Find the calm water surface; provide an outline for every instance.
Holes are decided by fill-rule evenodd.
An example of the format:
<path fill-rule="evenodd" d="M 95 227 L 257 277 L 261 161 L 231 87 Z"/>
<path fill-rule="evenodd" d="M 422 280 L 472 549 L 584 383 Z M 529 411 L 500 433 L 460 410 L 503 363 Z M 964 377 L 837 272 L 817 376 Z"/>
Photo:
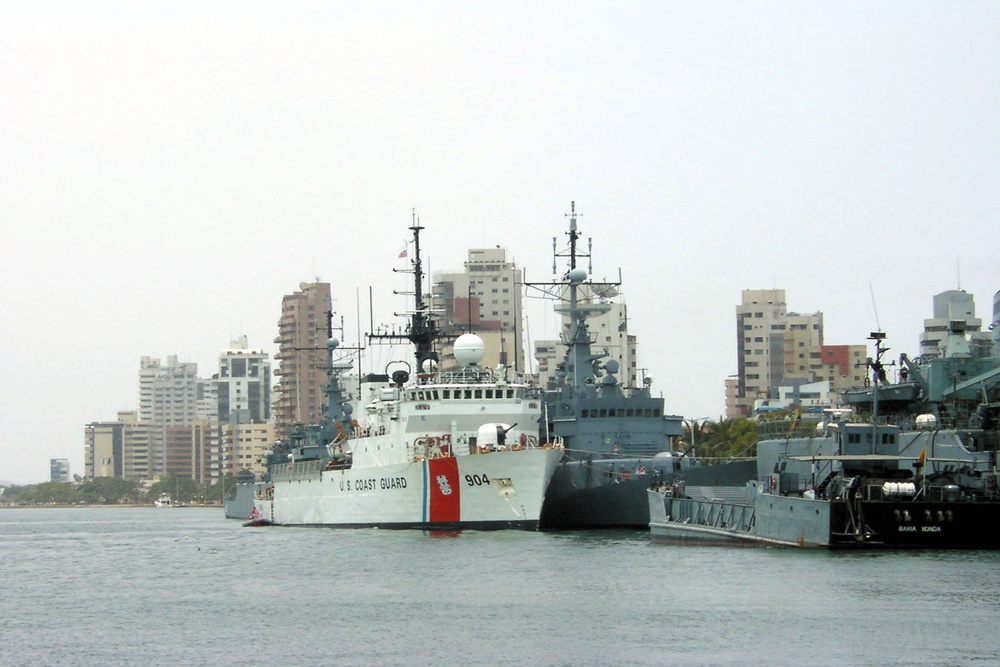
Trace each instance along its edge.
<path fill-rule="evenodd" d="M 246 528 L 222 518 L 222 509 L 83 509 L 0 510 L 0 559 L 4 592 L 0 596 L 0 666 L 245 665 L 249 666 L 354 665 L 1000 665 L 1000 554 L 989 552 L 847 554 L 764 549 L 690 548 L 650 545 L 647 534 L 632 532 L 522 533 L 498 532 L 436 536 L 414 531 Z"/>

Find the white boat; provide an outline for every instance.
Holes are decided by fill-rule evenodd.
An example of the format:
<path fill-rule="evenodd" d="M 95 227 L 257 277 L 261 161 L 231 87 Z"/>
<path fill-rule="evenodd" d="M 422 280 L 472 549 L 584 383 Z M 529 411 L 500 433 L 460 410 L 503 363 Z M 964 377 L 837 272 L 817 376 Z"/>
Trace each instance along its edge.
<path fill-rule="evenodd" d="M 158 508 L 170 508 L 176 506 L 170 495 L 162 492 L 154 502 L 154 506 Z"/>
<path fill-rule="evenodd" d="M 539 443 L 537 437 L 543 405 L 538 388 L 503 368 L 486 369 L 479 366 L 485 349 L 481 338 L 466 333 L 453 344 L 459 368 L 439 373 L 432 344 L 437 334 L 420 291 L 419 226 L 415 226 L 416 309 L 404 338 L 415 344 L 418 373 L 412 381 L 406 363 L 390 374 L 362 377 L 359 418 L 352 418 L 353 407 L 340 386 L 339 375 L 352 366 L 333 359 L 340 343 L 331 337 L 328 346 L 330 357 L 325 422 L 303 430 L 269 457 L 269 482 L 257 485 L 255 508 L 258 524 L 439 529 L 537 529 L 545 494 L 563 449 L 558 443 Z"/>

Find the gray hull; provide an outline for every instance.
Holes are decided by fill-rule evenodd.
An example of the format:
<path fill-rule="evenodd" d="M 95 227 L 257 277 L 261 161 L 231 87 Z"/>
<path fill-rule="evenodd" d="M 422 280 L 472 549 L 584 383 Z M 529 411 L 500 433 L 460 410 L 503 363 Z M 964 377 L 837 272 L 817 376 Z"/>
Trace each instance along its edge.
<path fill-rule="evenodd" d="M 225 510 L 225 517 L 228 519 L 234 519 L 247 520 L 254 508 L 254 502 L 258 488 L 263 484 L 259 482 L 254 482 L 250 483 L 237 483 L 234 497 L 230 499 L 226 499 L 224 504 Z"/>
<path fill-rule="evenodd" d="M 647 491 L 652 482 L 669 482 L 681 477 L 689 484 L 704 486 L 742 486 L 755 477 L 755 461 L 740 461 L 715 465 L 695 465 L 675 472 L 671 463 L 669 468 L 656 465 L 656 459 L 616 459 L 585 462 L 564 462 L 559 465 L 550 483 L 540 521 L 540 528 L 544 530 L 622 528 L 648 529 L 650 521 L 649 502 L 647 498 Z M 646 468 L 643 474 L 636 473 L 642 468 Z"/>
<path fill-rule="evenodd" d="M 648 492 L 651 540 L 658 543 L 710 545 L 809 547 L 825 548 L 833 546 L 831 526 L 833 505 L 827 501 L 772 495 L 758 495 L 753 501 L 748 498 L 754 495 L 752 486 L 744 490 L 728 489 L 729 497 L 717 498 L 708 491 L 703 499 L 672 498 L 654 490 Z"/>

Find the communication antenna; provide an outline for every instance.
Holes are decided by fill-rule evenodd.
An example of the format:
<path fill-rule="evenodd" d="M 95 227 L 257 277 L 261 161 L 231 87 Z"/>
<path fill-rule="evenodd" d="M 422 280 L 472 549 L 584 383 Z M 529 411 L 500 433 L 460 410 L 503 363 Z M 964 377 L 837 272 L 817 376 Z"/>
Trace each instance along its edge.
<path fill-rule="evenodd" d="M 875 319 L 876 319 L 877 330 L 881 332 L 881 328 L 873 289 L 871 282 L 869 282 L 869 286 Z"/>

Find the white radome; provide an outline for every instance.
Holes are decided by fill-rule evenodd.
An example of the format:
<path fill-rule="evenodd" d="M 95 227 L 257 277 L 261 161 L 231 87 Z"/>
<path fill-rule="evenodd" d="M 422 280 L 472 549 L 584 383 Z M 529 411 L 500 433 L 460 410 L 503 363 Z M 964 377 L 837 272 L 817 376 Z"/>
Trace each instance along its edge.
<path fill-rule="evenodd" d="M 460 365 L 465 366 L 478 364 L 482 359 L 485 353 L 485 345 L 483 341 L 479 336 L 470 333 L 466 333 L 457 338 L 454 344 L 454 356 Z"/>

